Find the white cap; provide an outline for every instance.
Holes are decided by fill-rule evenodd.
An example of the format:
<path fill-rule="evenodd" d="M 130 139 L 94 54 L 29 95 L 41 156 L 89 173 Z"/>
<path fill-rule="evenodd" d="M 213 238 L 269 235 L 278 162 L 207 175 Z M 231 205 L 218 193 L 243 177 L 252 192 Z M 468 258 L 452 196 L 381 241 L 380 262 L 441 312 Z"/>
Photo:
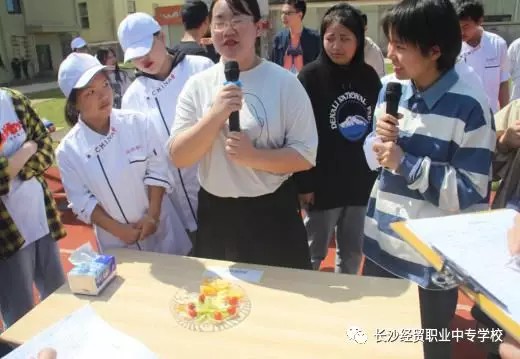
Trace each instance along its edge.
<path fill-rule="evenodd" d="M 161 28 L 157 21 L 151 16 L 149 14 L 137 12 L 129 15 L 120 23 L 118 30 L 118 35 L 119 41 L 124 52 L 124 61 L 126 62 L 139 57 L 145 56 L 151 50 L 153 43 L 153 35 L 161 30 Z"/>
<path fill-rule="evenodd" d="M 107 68 L 108 67 L 102 65 L 96 58 L 91 55 L 82 53 L 70 53 L 67 57 L 60 65 L 58 75 L 58 83 L 61 90 L 64 94 L 67 99 L 74 88 L 77 89 L 87 86 L 88 84 L 97 73 Z"/>
<path fill-rule="evenodd" d="M 71 41 L 71 45 L 70 45 L 72 50 L 78 49 L 86 46 L 87 44 L 87 43 L 84 39 L 80 37 L 76 37 Z"/>

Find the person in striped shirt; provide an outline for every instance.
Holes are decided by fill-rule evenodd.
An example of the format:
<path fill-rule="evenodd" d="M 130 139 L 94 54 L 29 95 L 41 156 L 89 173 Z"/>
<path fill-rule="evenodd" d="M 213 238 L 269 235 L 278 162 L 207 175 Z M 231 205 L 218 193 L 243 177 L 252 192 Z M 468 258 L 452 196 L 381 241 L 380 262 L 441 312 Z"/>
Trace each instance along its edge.
<path fill-rule="evenodd" d="M 383 20 L 383 29 L 389 41 L 388 55 L 394 66 L 395 74 L 384 79 L 375 113 L 375 130 L 368 138 L 368 151 L 373 151 L 382 169 L 370 195 L 365 222 L 364 252 L 366 259 L 363 275 L 407 279 L 419 284 L 422 327 L 439 331 L 447 329 L 456 309 L 457 289 L 444 290 L 433 283 L 431 277 L 435 271 L 424 258 L 393 231 L 389 225 L 393 222 L 410 219 L 443 216 L 488 208 L 491 164 L 495 143 L 495 136 L 490 109 L 484 92 L 480 89 L 474 89 L 458 76 L 454 68 L 461 45 L 461 38 L 457 15 L 449 0 L 405 0 L 392 7 Z M 402 85 L 402 94 L 399 104 L 399 118 L 386 114 L 384 96 L 389 81 L 399 81 Z M 451 350 L 449 341 L 424 342 L 425 358 L 450 358 Z"/>

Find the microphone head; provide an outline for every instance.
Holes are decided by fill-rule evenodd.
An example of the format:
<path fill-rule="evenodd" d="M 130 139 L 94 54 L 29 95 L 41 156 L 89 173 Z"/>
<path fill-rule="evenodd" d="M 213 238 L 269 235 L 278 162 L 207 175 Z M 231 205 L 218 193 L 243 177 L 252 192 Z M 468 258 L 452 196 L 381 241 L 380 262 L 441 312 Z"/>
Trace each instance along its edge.
<path fill-rule="evenodd" d="M 385 93 L 385 100 L 391 98 L 399 100 L 401 96 L 402 92 L 402 87 L 401 83 L 397 82 L 391 82 L 387 84 L 387 85 Z"/>
<path fill-rule="evenodd" d="M 238 62 L 234 61 L 229 61 L 225 63 L 225 67 L 224 71 L 225 75 L 227 81 L 238 81 L 240 72 Z"/>

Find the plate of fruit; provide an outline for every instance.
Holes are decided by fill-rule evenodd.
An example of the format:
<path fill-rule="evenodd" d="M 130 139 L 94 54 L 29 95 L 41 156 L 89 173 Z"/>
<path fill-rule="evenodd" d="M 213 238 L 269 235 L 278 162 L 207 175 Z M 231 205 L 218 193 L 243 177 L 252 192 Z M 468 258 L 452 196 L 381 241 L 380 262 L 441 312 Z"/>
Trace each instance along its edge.
<path fill-rule="evenodd" d="M 250 312 L 251 304 L 243 289 L 234 283 L 218 278 L 206 279 L 202 282 L 198 291 L 190 291 L 186 289 L 182 289 L 175 295 L 172 305 L 172 310 L 175 318 L 180 325 L 188 329 L 196 331 L 211 332 L 218 331 L 230 328 L 236 325 L 245 319 Z"/>

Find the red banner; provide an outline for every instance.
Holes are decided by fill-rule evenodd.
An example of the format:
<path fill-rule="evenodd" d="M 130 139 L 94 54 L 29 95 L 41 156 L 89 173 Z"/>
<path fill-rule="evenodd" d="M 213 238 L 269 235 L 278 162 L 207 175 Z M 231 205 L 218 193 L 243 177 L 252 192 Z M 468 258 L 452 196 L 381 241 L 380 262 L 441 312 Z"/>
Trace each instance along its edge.
<path fill-rule="evenodd" d="M 174 6 L 169 6 L 159 7 L 155 8 L 155 18 L 161 26 L 164 25 L 173 25 L 182 24 L 182 20 L 181 13 L 182 5 L 178 5 Z"/>

